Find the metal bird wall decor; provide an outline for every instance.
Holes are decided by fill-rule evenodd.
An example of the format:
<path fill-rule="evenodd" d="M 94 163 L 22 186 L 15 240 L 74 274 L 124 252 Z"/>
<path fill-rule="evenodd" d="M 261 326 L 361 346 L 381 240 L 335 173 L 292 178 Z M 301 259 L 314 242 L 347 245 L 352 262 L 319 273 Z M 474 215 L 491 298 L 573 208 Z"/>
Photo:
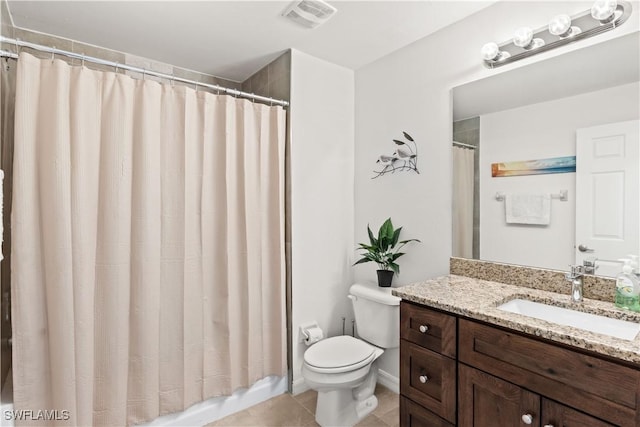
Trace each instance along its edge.
<path fill-rule="evenodd" d="M 374 170 L 375 175 L 372 180 L 388 173 L 394 173 L 397 171 L 413 171 L 419 174 L 417 167 L 418 152 L 417 145 L 412 137 L 408 133 L 403 131 L 403 134 L 405 141 L 394 139 L 392 140 L 396 145 L 396 151 L 391 155 L 380 155 L 376 162 L 379 166 L 379 170 Z"/>

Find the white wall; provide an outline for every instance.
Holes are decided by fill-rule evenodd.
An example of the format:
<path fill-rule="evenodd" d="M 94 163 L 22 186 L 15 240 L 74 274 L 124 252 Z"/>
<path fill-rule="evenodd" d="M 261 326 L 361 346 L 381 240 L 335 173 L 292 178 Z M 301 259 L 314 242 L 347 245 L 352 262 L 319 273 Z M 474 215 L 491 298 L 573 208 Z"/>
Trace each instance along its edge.
<path fill-rule="evenodd" d="M 598 91 L 480 116 L 480 232 L 481 238 L 480 259 L 565 270 L 569 264 L 575 263 L 573 247 L 575 242 L 575 173 L 491 178 L 491 163 L 510 161 L 529 160 L 576 155 L 576 129 L 616 122 L 637 119 L 640 115 L 639 97 L 640 84 L 634 83 Z M 568 190 L 569 201 L 551 200 L 551 223 L 547 226 L 533 226 L 506 224 L 504 202 L 495 201 L 495 192 L 510 193 L 557 193 L 561 190 Z"/>
<path fill-rule="evenodd" d="M 291 101 L 290 120 L 291 142 L 292 299 L 293 351 L 293 372 L 294 394 L 305 389 L 301 373 L 303 354 L 307 347 L 298 341 L 298 328 L 300 324 L 315 320 L 329 337 L 342 333 L 341 317 L 346 317 L 349 325 L 353 315 L 347 292 L 353 280 L 354 245 L 353 241 L 354 191 L 353 177 L 354 173 L 354 75 L 353 71 L 293 50 L 291 61 Z"/>
<path fill-rule="evenodd" d="M 574 14 L 590 8 L 592 2 L 526 2 L 502 1 L 356 71 L 355 221 L 355 242 L 365 241 L 367 223 L 378 224 L 390 215 L 396 224 L 404 226 L 404 237 L 421 239 L 422 243 L 408 248 L 408 255 L 400 259 L 401 273 L 393 285 L 401 285 L 447 273 L 451 247 L 451 144 L 452 136 L 451 89 L 460 84 L 499 73 L 635 31 L 639 29 L 638 1 L 633 3 L 634 13 L 624 25 L 612 32 L 534 56 L 494 70 L 486 69 L 482 64 L 479 53 L 481 46 L 491 40 L 501 42 L 508 39 L 518 26 L 527 25 L 536 28 L 546 24 L 551 17 L 560 13 Z M 418 141 L 420 152 L 418 164 L 420 176 L 407 171 L 370 180 L 377 156 L 393 150 L 392 139 L 401 136 L 402 131 L 408 131 Z M 365 264 L 355 268 L 355 280 L 373 280 L 376 266 Z M 381 365 L 384 370 L 398 375 L 397 351 L 391 351 Z"/>

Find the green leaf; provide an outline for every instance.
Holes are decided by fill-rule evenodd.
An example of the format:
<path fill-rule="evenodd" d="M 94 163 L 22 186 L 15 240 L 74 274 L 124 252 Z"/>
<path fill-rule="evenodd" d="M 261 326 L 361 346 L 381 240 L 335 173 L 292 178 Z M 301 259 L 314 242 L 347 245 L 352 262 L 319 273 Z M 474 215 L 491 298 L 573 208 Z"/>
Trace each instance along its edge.
<path fill-rule="evenodd" d="M 390 258 L 391 261 L 393 262 L 400 257 L 404 255 L 405 255 L 405 253 L 399 252 L 398 253 L 392 254 L 392 256 Z"/>
<path fill-rule="evenodd" d="M 374 236 L 368 224 L 367 228 L 368 234 L 370 241 L 371 245 L 373 246 L 377 246 L 377 241 Z"/>
<path fill-rule="evenodd" d="M 418 242 L 422 243 L 421 242 L 419 239 L 408 239 L 410 240 L 406 240 L 399 242 L 401 244 L 405 244 L 411 242 Z"/>
<path fill-rule="evenodd" d="M 383 224 L 380 229 L 380 235 L 387 239 L 388 242 L 391 242 L 393 238 L 394 232 L 393 224 L 392 223 L 390 218 L 388 218 Z"/>
<path fill-rule="evenodd" d="M 399 275 L 400 273 L 399 274 L 400 269 L 398 264 L 394 263 L 390 263 L 389 266 L 395 273 Z"/>
<path fill-rule="evenodd" d="M 391 245 L 392 248 L 395 247 L 398 242 L 399 236 L 402 229 L 402 227 L 399 227 L 399 228 L 395 230 L 392 240 Z"/>
<path fill-rule="evenodd" d="M 371 260 L 365 257 L 366 258 L 362 258 L 353 264 L 354 266 L 360 264 L 364 263 L 371 262 Z"/>
<path fill-rule="evenodd" d="M 407 133 L 403 131 L 403 133 L 406 139 L 407 139 L 412 142 L 414 142 L 414 139 Z"/>
<path fill-rule="evenodd" d="M 406 145 L 406 143 L 402 141 L 394 139 L 393 138 L 393 143 L 394 141 L 396 145 Z"/>

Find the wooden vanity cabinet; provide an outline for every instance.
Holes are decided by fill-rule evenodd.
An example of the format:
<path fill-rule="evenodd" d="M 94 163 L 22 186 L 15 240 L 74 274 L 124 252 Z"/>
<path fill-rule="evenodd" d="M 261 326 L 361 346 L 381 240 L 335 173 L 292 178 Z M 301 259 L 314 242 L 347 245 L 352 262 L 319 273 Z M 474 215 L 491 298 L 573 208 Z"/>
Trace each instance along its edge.
<path fill-rule="evenodd" d="M 539 339 L 510 330 L 489 325 L 403 301 L 401 305 L 400 386 L 401 395 L 400 416 L 401 426 L 407 426 L 520 427 L 635 427 L 640 426 L 640 369 L 635 366 Z M 426 375 L 429 379 L 423 383 L 420 377 Z"/>

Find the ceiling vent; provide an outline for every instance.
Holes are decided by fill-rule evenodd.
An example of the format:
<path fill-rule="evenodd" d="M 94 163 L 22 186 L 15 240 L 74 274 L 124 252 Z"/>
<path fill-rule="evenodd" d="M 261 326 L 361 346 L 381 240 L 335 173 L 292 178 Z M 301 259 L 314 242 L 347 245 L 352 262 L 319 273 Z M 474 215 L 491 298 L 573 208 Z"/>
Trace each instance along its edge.
<path fill-rule="evenodd" d="M 315 28 L 324 23 L 337 12 L 336 8 L 320 0 L 300 0 L 292 3 L 281 16 L 283 16 L 307 28 Z"/>

